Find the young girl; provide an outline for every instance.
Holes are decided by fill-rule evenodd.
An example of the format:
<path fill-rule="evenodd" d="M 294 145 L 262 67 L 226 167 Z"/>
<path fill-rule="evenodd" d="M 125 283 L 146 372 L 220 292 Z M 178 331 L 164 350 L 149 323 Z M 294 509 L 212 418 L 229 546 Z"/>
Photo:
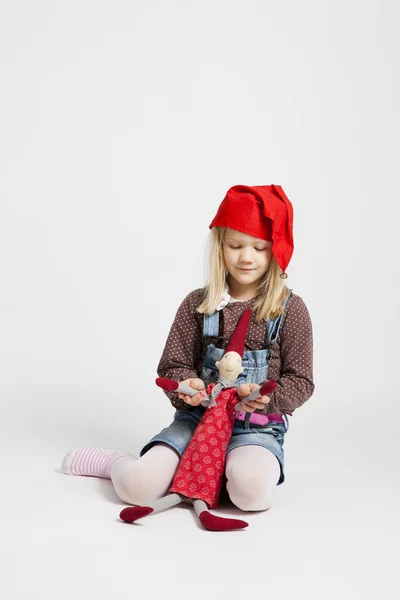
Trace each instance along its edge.
<path fill-rule="evenodd" d="M 238 380 L 238 395 L 243 399 L 256 387 L 267 379 L 275 379 L 278 385 L 272 394 L 242 405 L 242 410 L 237 413 L 232 437 L 227 449 L 225 474 L 227 491 L 232 502 L 243 511 L 258 511 L 270 508 L 275 488 L 284 481 L 284 437 L 288 427 L 288 417 L 311 397 L 314 391 L 312 326 L 309 313 L 302 299 L 285 286 L 286 270 L 293 252 L 293 209 L 281 186 L 235 186 L 229 189 L 210 226 L 209 267 L 208 280 L 205 288 L 192 291 L 180 305 L 169 333 L 158 367 L 158 375 L 186 383 L 200 392 L 219 377 L 215 362 L 220 360 L 241 316 L 250 307 L 253 313 L 246 337 L 243 361 L 244 370 Z M 62 471 L 68 474 L 94 476 L 111 479 L 118 496 L 124 503 L 145 505 L 167 494 L 182 455 L 206 409 L 200 403 L 203 397 L 199 392 L 192 397 L 165 391 L 176 411 L 172 423 L 152 438 L 141 451 L 139 460 L 124 452 L 101 449 L 79 448 L 70 451 L 63 460 Z"/>

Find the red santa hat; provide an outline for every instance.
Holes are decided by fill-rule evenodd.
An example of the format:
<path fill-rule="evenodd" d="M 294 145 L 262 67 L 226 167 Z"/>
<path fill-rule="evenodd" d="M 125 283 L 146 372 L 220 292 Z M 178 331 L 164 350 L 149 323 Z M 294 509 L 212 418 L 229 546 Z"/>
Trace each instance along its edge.
<path fill-rule="evenodd" d="M 232 351 L 237 352 L 243 359 L 245 341 L 247 330 L 251 320 L 252 313 L 251 309 L 246 309 L 240 318 L 235 330 L 233 333 L 229 343 L 224 353 L 225 354 Z"/>
<path fill-rule="evenodd" d="M 280 185 L 251 186 L 237 185 L 229 189 L 209 227 L 225 227 L 236 230 L 249 235 L 272 242 L 272 252 L 278 264 L 282 270 L 281 278 L 287 278 L 285 271 L 290 261 L 294 250 L 293 233 L 293 207 Z"/>

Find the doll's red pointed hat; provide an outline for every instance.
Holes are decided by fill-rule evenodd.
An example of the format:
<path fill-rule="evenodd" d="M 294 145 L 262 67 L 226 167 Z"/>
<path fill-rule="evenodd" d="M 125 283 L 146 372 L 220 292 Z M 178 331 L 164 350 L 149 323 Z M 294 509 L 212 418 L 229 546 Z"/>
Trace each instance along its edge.
<path fill-rule="evenodd" d="M 226 227 L 265 240 L 272 241 L 272 253 L 283 272 L 280 277 L 287 277 L 285 272 L 294 251 L 293 232 L 293 207 L 280 185 L 251 186 L 237 185 L 229 189 L 209 227 Z"/>
<path fill-rule="evenodd" d="M 252 313 L 251 309 L 246 309 L 240 318 L 235 330 L 232 335 L 231 339 L 224 353 L 225 354 L 232 351 L 237 352 L 243 359 L 245 341 L 247 330 L 251 320 Z"/>

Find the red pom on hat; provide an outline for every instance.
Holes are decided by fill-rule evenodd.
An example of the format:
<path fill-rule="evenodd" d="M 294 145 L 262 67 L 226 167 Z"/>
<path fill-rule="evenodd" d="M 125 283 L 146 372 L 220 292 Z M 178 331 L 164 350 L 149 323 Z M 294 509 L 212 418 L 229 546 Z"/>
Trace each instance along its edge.
<path fill-rule="evenodd" d="M 251 320 L 252 313 L 251 309 L 246 309 L 240 318 L 235 330 L 232 335 L 231 339 L 226 349 L 224 354 L 233 351 L 238 353 L 243 359 L 245 341 L 247 330 Z"/>
<path fill-rule="evenodd" d="M 294 248 L 293 235 L 293 207 L 280 185 L 252 186 L 236 185 L 229 189 L 209 227 L 227 227 L 258 238 L 272 241 L 272 252 L 277 262 L 284 274 L 292 256 Z"/>

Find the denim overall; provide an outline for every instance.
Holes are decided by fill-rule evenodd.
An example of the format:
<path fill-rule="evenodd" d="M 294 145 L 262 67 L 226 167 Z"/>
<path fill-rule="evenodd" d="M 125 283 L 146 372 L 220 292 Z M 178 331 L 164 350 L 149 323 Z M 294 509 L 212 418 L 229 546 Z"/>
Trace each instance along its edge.
<path fill-rule="evenodd" d="M 285 423 L 270 421 L 265 425 L 257 425 L 250 422 L 251 413 L 247 413 L 244 420 L 235 419 L 233 433 L 227 449 L 227 453 L 233 449 L 245 445 L 258 445 L 269 449 L 277 458 L 281 467 L 281 475 L 278 485 L 284 482 L 284 457 L 283 448 L 284 436 L 288 428 L 288 419 L 286 414 L 282 414 Z M 164 443 L 175 449 L 181 457 L 206 409 L 200 405 L 189 410 L 176 410 L 174 420 L 169 427 L 165 428 L 148 442 L 140 452 L 141 456 L 146 452 L 156 443 Z M 269 320 L 266 325 L 267 348 L 261 350 L 245 351 L 242 360 L 244 371 L 238 376 L 237 385 L 245 383 L 255 383 L 260 384 L 268 379 L 268 371 L 270 359 L 270 346 L 276 342 L 283 317 L 283 313 L 273 320 Z M 215 363 L 223 357 L 225 350 L 216 347 L 214 343 L 209 343 L 206 352 L 200 377 L 206 385 L 217 382 L 219 373 Z M 216 311 L 211 315 L 204 315 L 203 324 L 203 336 L 206 342 L 211 338 L 218 338 L 220 312 Z M 283 310 L 292 294 L 292 289 L 290 295 L 282 304 Z"/>

